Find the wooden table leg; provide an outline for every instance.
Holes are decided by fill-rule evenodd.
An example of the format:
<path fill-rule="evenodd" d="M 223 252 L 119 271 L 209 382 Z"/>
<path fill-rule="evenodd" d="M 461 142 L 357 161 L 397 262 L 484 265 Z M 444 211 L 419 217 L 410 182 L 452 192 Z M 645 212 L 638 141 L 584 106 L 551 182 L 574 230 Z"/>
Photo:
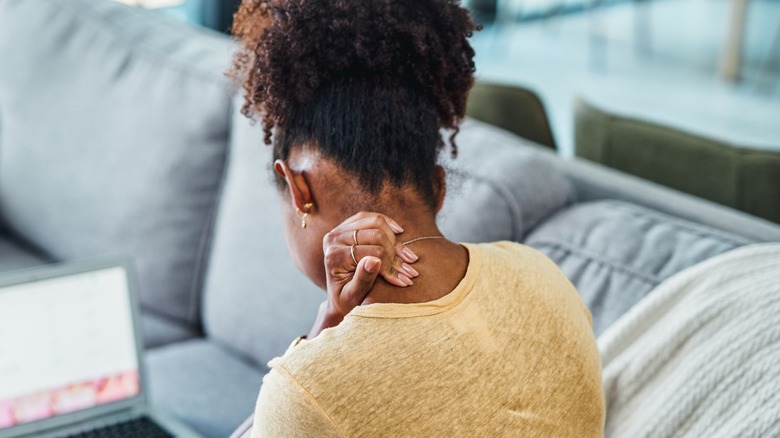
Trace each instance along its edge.
<path fill-rule="evenodd" d="M 722 53 L 720 69 L 720 74 L 723 79 L 730 82 L 735 82 L 739 80 L 741 68 L 741 63 L 746 17 L 748 0 L 732 0 L 732 2 L 728 37 Z"/>

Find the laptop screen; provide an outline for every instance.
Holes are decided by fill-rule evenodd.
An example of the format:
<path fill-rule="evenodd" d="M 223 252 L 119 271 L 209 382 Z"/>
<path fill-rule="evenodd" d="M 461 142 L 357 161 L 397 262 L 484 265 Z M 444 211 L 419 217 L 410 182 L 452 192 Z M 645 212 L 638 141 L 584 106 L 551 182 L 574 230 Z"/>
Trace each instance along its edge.
<path fill-rule="evenodd" d="M 56 416 L 130 398 L 140 393 L 137 353 L 127 275 L 122 266 L 104 269 L 8 286 L 0 287 L 0 429 Z"/>

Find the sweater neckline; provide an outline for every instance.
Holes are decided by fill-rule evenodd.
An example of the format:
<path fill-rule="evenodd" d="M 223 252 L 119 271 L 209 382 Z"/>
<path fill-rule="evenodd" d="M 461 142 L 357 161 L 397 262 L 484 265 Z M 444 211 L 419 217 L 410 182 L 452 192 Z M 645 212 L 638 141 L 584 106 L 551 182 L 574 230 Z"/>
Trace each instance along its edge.
<path fill-rule="evenodd" d="M 371 318 L 407 318 L 433 315 L 447 311 L 462 302 L 472 289 L 478 277 L 481 266 L 481 259 L 478 255 L 478 251 L 475 244 L 461 243 L 467 250 L 469 259 L 465 275 L 452 291 L 442 297 L 432 301 L 406 304 L 398 303 L 375 303 L 354 308 L 347 316 Z"/>

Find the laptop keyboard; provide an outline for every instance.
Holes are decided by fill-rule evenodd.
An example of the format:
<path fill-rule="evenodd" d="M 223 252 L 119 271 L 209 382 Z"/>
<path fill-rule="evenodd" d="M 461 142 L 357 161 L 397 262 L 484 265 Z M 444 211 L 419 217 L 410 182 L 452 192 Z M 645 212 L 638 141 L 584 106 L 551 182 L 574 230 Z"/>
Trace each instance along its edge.
<path fill-rule="evenodd" d="M 163 438 L 174 437 L 172 435 L 147 417 L 140 417 L 134 419 L 70 435 L 65 438 L 122 438 L 126 437 L 139 438 Z"/>

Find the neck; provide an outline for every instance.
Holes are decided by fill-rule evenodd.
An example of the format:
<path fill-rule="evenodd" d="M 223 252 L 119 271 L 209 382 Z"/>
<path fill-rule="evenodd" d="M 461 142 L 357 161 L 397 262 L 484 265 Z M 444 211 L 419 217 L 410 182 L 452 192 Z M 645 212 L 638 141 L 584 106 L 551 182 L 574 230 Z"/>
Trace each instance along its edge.
<path fill-rule="evenodd" d="M 360 210 L 382 213 L 393 219 L 405 230 L 396 237 L 398 242 L 407 242 L 421 237 L 442 236 L 437 224 L 435 212 L 415 188 L 410 186 L 401 187 L 385 186 L 377 196 L 366 197 L 362 190 L 356 189 L 357 185 L 354 180 L 340 172 L 333 171 L 311 176 L 313 183 L 312 195 L 318 202 L 319 207 L 318 214 L 326 232 Z M 378 278 L 363 303 L 417 303 L 435 300 L 451 292 L 464 276 L 468 262 L 468 252 L 464 247 L 445 239 L 421 239 L 409 244 L 408 248 L 418 255 L 418 260 L 412 265 L 421 274 L 413 279 L 414 285 L 407 287 L 394 286 Z M 319 165 L 326 166 L 328 162 L 322 159 Z"/>
<path fill-rule="evenodd" d="M 378 278 L 365 300 L 363 304 L 386 303 L 400 303 L 405 304 L 426 302 L 436 300 L 450 293 L 457 285 L 464 276 L 468 263 L 468 253 L 464 247 L 445 238 L 425 239 L 419 239 L 425 237 L 442 236 L 437 226 L 408 226 L 414 222 L 400 222 L 406 231 L 398 236 L 398 242 L 410 242 L 405 245 L 417 255 L 419 259 L 412 265 L 421 274 L 413 279 L 414 285 L 407 287 L 397 287 Z"/>
<path fill-rule="evenodd" d="M 378 196 L 361 199 L 361 195 L 357 193 L 345 196 L 350 189 L 346 186 L 341 187 L 338 196 L 339 200 L 345 204 L 339 205 L 335 202 L 328 202 L 326 206 L 334 206 L 338 216 L 334 222 L 339 222 L 360 211 L 370 211 L 384 214 L 397 222 L 405 231 L 395 237 L 400 242 L 406 242 L 420 237 L 443 236 L 436 222 L 436 213 L 423 199 L 415 189 L 411 187 L 400 188 L 387 185 Z M 355 203 L 356 198 L 361 200 Z"/>
<path fill-rule="evenodd" d="M 398 234 L 396 238 L 398 242 L 411 242 L 408 244 L 418 246 L 429 240 L 443 240 L 441 239 L 427 239 L 431 237 L 439 238 L 443 236 L 436 223 L 434 218 L 427 220 L 421 220 L 420 215 L 415 218 L 406 218 L 402 217 L 398 219 L 391 214 L 387 214 L 399 223 L 404 229 L 404 233 Z"/>
<path fill-rule="evenodd" d="M 365 300 L 363 304 L 382 303 L 418 303 L 436 300 L 452 291 L 464 276 L 468 261 L 467 250 L 462 246 L 443 238 L 429 239 L 419 239 L 425 237 L 441 237 L 442 233 L 437 226 L 435 213 L 416 191 L 410 188 L 402 189 L 395 188 L 391 191 L 383 191 L 379 198 L 363 209 L 382 213 L 390 217 L 400 224 L 404 232 L 396 236 L 397 242 L 408 242 L 407 247 L 417 255 L 418 259 L 412 266 L 421 274 L 413 279 L 414 285 L 407 287 L 397 287 L 378 278 Z"/>

